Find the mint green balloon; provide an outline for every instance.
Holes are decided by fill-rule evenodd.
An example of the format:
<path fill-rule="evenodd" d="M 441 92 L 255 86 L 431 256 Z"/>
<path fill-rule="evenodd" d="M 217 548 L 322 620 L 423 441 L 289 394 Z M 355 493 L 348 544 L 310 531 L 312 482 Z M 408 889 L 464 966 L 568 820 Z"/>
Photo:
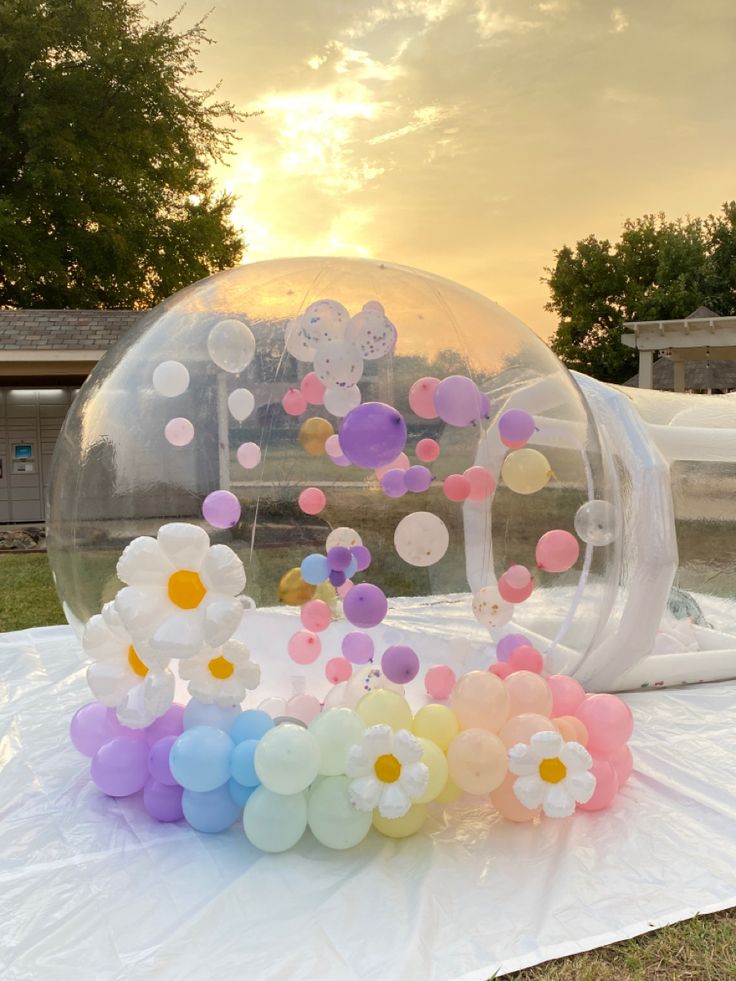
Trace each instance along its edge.
<path fill-rule="evenodd" d="M 307 801 L 306 794 L 300 793 L 286 795 L 276 794 L 262 786 L 254 791 L 247 801 L 243 816 L 243 823 L 246 836 L 255 847 L 265 852 L 276 853 L 285 851 L 294 846 L 301 838 L 307 826 Z"/>
<path fill-rule="evenodd" d="M 263 786 L 277 794 L 284 795 L 296 794 L 308 788 L 318 774 L 320 759 L 319 745 L 311 732 L 302 726 L 292 723 L 282 723 L 267 731 L 260 740 L 254 754 L 254 763 L 255 771 Z"/>
<path fill-rule="evenodd" d="M 345 773 L 345 767 L 348 750 L 354 745 L 360 743 L 365 728 L 365 724 L 358 714 L 351 709 L 342 707 L 330 709 L 319 714 L 309 725 L 309 729 L 319 745 L 321 758 L 319 770 L 320 774 L 332 776 Z"/>
<path fill-rule="evenodd" d="M 353 847 L 364 839 L 371 827 L 372 819 L 372 811 L 359 811 L 351 804 L 348 793 L 348 789 L 351 782 L 348 777 L 341 775 L 324 777 L 310 789 L 308 800 L 308 823 L 314 837 L 322 844 L 331 849 L 341 850 Z"/>

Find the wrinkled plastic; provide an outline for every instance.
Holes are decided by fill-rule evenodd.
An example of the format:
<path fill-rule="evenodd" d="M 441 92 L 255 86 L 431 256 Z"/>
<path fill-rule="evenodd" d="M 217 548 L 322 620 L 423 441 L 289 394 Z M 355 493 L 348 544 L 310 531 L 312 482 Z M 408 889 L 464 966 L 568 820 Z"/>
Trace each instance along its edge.
<path fill-rule="evenodd" d="M 463 800 L 445 810 L 435 804 L 426 830 L 409 840 L 394 842 L 372 832 L 360 846 L 343 854 L 326 850 L 308 834 L 290 853 L 269 857 L 249 846 L 238 826 L 223 835 L 198 834 L 182 824 L 160 825 L 147 816 L 138 798 L 116 801 L 99 794 L 89 779 L 87 761 L 73 750 L 66 735 L 70 717 L 87 697 L 81 651 L 70 628 L 51 627 L 0 636 L 0 975 L 10 981 L 110 981 L 136 977 L 164 981 L 208 977 L 298 981 L 355 979 L 473 981 L 627 938 L 668 923 L 736 905 L 736 736 L 731 722 L 736 682 L 626 695 L 637 719 L 632 742 L 636 770 L 610 810 L 532 826 L 505 824 L 479 801 Z"/>

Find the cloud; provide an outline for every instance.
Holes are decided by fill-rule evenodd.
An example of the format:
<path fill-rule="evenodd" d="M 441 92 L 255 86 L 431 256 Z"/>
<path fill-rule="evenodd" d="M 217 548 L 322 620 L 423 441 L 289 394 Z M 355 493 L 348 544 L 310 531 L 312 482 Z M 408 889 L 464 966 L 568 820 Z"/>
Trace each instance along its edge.
<path fill-rule="evenodd" d="M 629 20 L 627 16 L 620 7 L 614 7 L 611 11 L 610 20 L 611 18 L 611 29 L 613 33 L 621 33 L 629 27 Z"/>

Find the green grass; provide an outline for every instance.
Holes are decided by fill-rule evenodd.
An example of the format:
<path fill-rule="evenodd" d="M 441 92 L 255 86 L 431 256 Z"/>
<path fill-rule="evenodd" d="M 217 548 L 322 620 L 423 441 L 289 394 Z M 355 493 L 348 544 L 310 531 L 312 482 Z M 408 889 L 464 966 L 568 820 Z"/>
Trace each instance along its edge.
<path fill-rule="evenodd" d="M 676 981 L 725 981 L 736 978 L 736 909 L 704 917 L 699 917 L 655 931 L 638 938 L 538 966 L 509 976 L 520 981 Z M 0 630 L 7 631 L 64 622 L 64 617 L 56 595 L 45 554 L 8 554 L 0 557 Z"/>

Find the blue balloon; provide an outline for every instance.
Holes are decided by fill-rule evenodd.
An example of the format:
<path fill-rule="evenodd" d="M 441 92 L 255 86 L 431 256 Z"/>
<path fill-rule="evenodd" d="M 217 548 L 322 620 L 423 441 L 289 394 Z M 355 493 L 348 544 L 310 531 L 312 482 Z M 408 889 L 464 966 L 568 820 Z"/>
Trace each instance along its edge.
<path fill-rule="evenodd" d="M 206 704 L 192 698 L 183 711 L 183 729 L 187 730 L 199 726 L 207 726 L 216 728 L 227 732 L 235 718 L 239 715 L 241 710 L 239 705 L 224 707 L 213 704 Z"/>
<path fill-rule="evenodd" d="M 170 753 L 169 764 L 172 775 L 183 788 L 197 792 L 208 792 L 225 785 L 230 777 L 230 761 L 234 747 L 234 743 L 228 734 L 219 729 L 206 726 L 199 726 L 182 733 L 173 745 Z"/>
<path fill-rule="evenodd" d="M 301 564 L 301 573 L 304 580 L 309 584 L 317 586 L 329 578 L 330 570 L 326 556 L 316 553 L 312 553 L 305 558 Z"/>
<path fill-rule="evenodd" d="M 254 767 L 254 756 L 259 740 L 250 739 L 239 743 L 233 752 L 231 759 L 231 776 L 239 783 L 248 787 L 256 787 L 260 782 Z"/>
<path fill-rule="evenodd" d="M 275 726 L 272 717 L 262 710 L 250 709 L 240 713 L 230 727 L 229 733 L 233 741 L 237 744 L 246 740 L 258 740 L 269 730 Z"/>
<path fill-rule="evenodd" d="M 244 786 L 234 779 L 231 778 L 227 785 L 230 794 L 233 800 L 240 808 L 244 807 L 252 793 L 257 789 L 255 786 Z"/>
<path fill-rule="evenodd" d="M 353 557 L 350 564 L 344 572 L 346 579 L 351 579 L 353 575 L 355 575 L 358 570 L 358 564 L 357 560 Z"/>
<path fill-rule="evenodd" d="M 209 833 L 216 833 L 226 830 L 239 819 L 243 807 L 234 801 L 227 786 L 222 786 L 214 790 L 207 792 L 196 792 L 185 789 L 182 796 L 182 807 L 185 819 L 197 831 Z"/>

